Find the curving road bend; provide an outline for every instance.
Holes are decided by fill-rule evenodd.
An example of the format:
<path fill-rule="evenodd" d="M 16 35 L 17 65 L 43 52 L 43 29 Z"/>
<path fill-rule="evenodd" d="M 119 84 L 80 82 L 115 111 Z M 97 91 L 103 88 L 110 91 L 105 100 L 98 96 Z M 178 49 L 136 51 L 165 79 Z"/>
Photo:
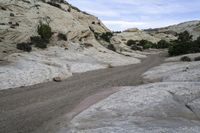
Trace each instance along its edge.
<path fill-rule="evenodd" d="M 105 69 L 87 72 L 86 73 L 76 74 L 62 82 L 58 83 L 54 82 L 49 82 L 27 87 L 4 90 L 0 91 L 0 133 L 28 133 L 32 132 L 47 133 L 54 132 L 59 124 L 62 123 L 62 119 L 65 114 L 69 113 L 75 109 L 82 101 L 90 96 L 107 91 L 107 93 L 101 95 L 105 96 L 95 100 L 100 100 L 105 97 L 115 92 L 112 87 L 121 86 L 133 86 L 137 85 L 142 84 L 142 79 L 141 74 L 142 74 L 149 69 L 162 63 L 165 58 L 163 54 L 158 54 L 152 55 L 142 61 L 142 63 L 138 64 Z M 92 105 L 95 102 L 91 102 Z M 107 88 L 111 88 L 110 90 Z"/>

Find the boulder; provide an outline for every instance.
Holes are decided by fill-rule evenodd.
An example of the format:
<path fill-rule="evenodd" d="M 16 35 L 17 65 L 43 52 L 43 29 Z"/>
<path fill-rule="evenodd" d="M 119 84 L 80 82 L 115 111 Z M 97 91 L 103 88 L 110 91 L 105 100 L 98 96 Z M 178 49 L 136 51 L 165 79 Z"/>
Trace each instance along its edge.
<path fill-rule="evenodd" d="M 53 81 L 58 82 L 62 82 L 63 80 L 63 78 L 59 77 L 55 77 L 54 76 Z"/>

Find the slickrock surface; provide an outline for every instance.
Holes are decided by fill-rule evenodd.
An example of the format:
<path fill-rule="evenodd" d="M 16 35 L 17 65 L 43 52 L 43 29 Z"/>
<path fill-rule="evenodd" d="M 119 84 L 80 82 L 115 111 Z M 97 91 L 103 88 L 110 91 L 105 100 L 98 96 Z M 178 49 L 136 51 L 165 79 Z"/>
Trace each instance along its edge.
<path fill-rule="evenodd" d="M 149 84 L 138 86 L 118 87 L 122 91 L 117 92 L 104 100 L 92 106 L 75 117 L 68 126 L 62 128 L 59 133 L 103 133 L 158 133 L 198 133 L 200 129 L 200 112 L 199 114 L 200 106 L 200 62 L 198 61 L 196 62 L 175 62 L 165 63 L 148 71 L 144 75 L 144 82 Z M 150 82 L 157 82 L 155 83 L 148 83 Z"/>

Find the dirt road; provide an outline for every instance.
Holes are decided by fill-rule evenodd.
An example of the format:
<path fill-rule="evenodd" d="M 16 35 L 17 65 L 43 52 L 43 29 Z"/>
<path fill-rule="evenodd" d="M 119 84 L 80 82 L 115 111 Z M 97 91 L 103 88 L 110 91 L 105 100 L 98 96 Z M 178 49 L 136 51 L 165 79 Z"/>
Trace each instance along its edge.
<path fill-rule="evenodd" d="M 158 65 L 163 61 L 164 57 L 159 55 L 152 55 L 147 58 L 140 64 L 111 68 L 100 70 L 88 72 L 80 74 L 76 74 L 64 81 L 59 83 L 53 82 L 44 83 L 28 87 L 19 88 L 7 90 L 0 91 L 0 133 L 22 133 L 39 132 L 44 133 L 52 131 L 53 127 L 48 125 L 57 119 L 70 112 L 85 99 L 90 96 L 96 94 L 100 92 L 109 91 L 109 88 L 117 86 L 132 86 L 142 84 L 141 74 L 148 70 L 148 69 Z M 54 124 L 59 125 L 59 122 Z M 107 94 L 111 94 L 110 92 Z"/>

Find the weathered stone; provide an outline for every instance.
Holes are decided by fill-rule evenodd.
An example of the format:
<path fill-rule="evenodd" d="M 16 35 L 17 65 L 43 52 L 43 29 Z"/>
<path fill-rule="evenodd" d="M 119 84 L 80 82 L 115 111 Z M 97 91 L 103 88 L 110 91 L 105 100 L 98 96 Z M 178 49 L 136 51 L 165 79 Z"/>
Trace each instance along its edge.
<path fill-rule="evenodd" d="M 54 76 L 53 81 L 58 82 L 62 82 L 64 80 L 60 77 L 55 77 Z"/>

